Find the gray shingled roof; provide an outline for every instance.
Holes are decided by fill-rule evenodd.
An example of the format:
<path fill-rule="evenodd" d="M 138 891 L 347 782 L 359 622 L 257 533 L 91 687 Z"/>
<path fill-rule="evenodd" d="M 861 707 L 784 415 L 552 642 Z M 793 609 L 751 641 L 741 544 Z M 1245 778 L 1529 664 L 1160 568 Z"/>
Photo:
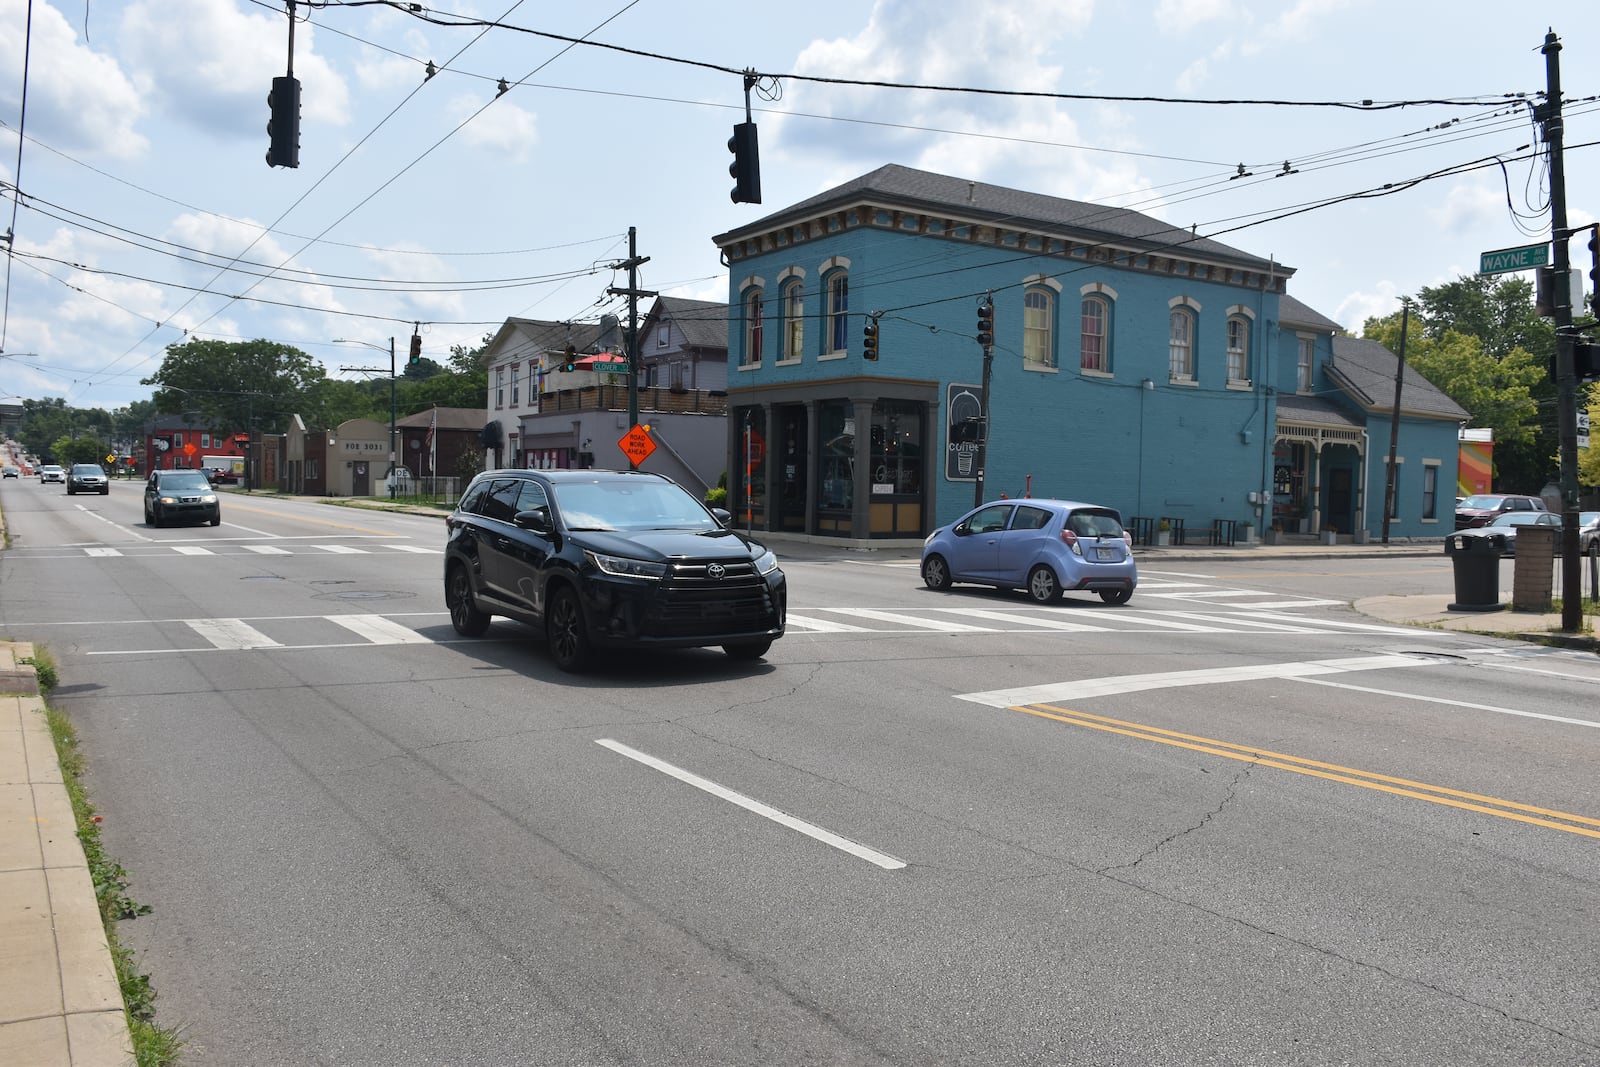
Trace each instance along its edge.
<path fill-rule="evenodd" d="M 487 418 L 487 408 L 438 407 L 427 409 L 396 419 L 396 427 L 425 428 L 429 426 L 437 412 L 437 426 L 441 429 L 481 429 Z"/>
<path fill-rule="evenodd" d="M 1345 391 L 1351 400 L 1369 413 L 1392 413 L 1394 406 L 1394 386 L 1398 357 L 1377 341 L 1336 335 L 1332 340 L 1333 359 L 1324 367 L 1330 378 Z M 1470 414 L 1408 364 L 1404 369 L 1401 399 L 1401 412 L 1444 419 L 1465 420 Z"/>
<path fill-rule="evenodd" d="M 728 347 L 728 306 L 724 303 L 663 296 L 658 297 L 646 320 L 666 320 L 675 323 L 683 333 L 688 347 L 726 351 Z"/>
<path fill-rule="evenodd" d="M 1200 258 L 1238 265 L 1248 269 L 1291 275 L 1294 270 L 1130 210 L 1048 196 L 890 164 L 714 238 L 719 247 L 832 209 L 867 202 L 1044 232 L 1087 241 L 1111 239 L 1115 243 L 1134 248 L 1171 249 Z"/>
<path fill-rule="evenodd" d="M 1277 418 L 1279 422 L 1292 422 L 1360 428 L 1366 425 L 1365 420 L 1352 414 L 1346 409 L 1327 399 L 1293 394 L 1280 394 L 1277 403 Z"/>
<path fill-rule="evenodd" d="M 1285 326 L 1301 326 L 1328 332 L 1337 333 L 1342 331 L 1340 324 L 1322 315 L 1291 296 L 1285 294 L 1279 297 L 1279 315 L 1280 323 Z"/>

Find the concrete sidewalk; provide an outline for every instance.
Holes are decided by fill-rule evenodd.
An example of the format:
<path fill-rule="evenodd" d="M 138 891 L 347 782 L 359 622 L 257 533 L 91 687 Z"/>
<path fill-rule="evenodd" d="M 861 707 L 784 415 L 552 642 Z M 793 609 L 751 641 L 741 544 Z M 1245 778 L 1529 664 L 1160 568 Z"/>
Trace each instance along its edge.
<path fill-rule="evenodd" d="M 116 1067 L 134 1064 L 126 1014 L 85 857 L 31 663 L 32 645 L 0 643 L 0 1063 L 13 1067 Z"/>

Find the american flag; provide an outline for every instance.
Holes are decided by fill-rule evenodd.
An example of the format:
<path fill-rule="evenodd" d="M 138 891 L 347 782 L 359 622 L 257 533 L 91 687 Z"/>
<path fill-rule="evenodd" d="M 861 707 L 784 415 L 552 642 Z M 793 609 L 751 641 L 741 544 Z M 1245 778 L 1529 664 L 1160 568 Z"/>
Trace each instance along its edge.
<path fill-rule="evenodd" d="M 425 443 L 429 456 L 429 470 L 431 474 L 434 470 L 436 455 L 435 442 L 437 423 L 437 409 L 434 408 L 431 415 L 429 427 L 425 439 Z"/>

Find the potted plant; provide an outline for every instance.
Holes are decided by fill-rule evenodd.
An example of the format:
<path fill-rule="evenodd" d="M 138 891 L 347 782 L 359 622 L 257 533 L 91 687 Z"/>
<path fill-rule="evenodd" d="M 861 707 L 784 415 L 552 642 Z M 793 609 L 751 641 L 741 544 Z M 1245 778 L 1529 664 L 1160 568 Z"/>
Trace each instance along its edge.
<path fill-rule="evenodd" d="M 1171 541 L 1171 524 L 1167 519 L 1163 518 L 1158 523 L 1155 533 L 1155 546 L 1169 546 Z"/>
<path fill-rule="evenodd" d="M 1320 532 L 1319 537 L 1321 544 L 1331 546 L 1337 544 L 1338 532 L 1336 528 L 1330 525 L 1324 525 Z"/>
<path fill-rule="evenodd" d="M 1248 544 L 1254 544 L 1256 541 L 1256 531 L 1254 521 L 1246 520 L 1239 525 L 1241 543 Z"/>
<path fill-rule="evenodd" d="M 1265 533 L 1264 538 L 1264 543 L 1268 545 L 1276 545 L 1281 543 L 1283 532 L 1282 522 L 1275 519 Z"/>

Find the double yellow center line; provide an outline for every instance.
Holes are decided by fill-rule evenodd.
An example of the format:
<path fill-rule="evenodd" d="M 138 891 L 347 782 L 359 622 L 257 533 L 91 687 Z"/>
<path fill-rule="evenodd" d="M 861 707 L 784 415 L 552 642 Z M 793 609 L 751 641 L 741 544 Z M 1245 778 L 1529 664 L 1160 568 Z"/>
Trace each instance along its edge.
<path fill-rule="evenodd" d="M 1600 838 L 1600 819 L 1558 811 L 1271 751 L 1044 704 L 1012 705 L 1010 710 L 1060 722 L 1333 781 L 1594 838 Z"/>

